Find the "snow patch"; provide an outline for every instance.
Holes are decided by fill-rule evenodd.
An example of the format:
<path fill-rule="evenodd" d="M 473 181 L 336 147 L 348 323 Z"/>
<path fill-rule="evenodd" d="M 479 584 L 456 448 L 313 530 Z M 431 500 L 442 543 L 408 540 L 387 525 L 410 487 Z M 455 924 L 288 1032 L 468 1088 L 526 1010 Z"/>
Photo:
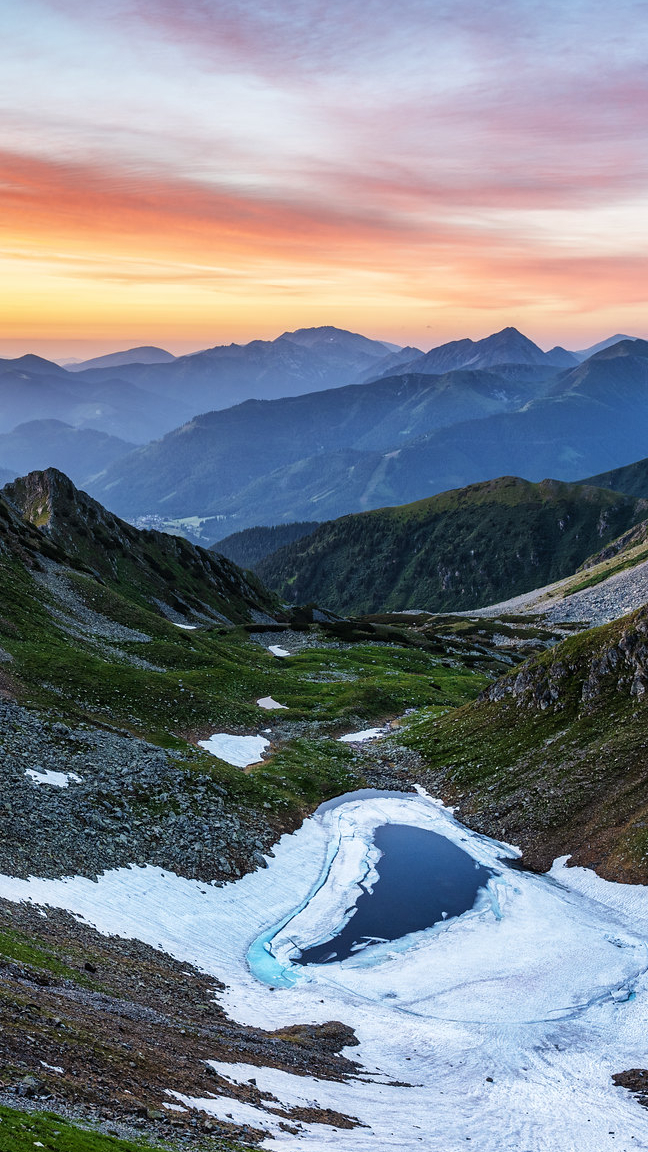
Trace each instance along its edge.
<path fill-rule="evenodd" d="M 287 657 L 291 655 L 291 653 L 283 648 L 277 645 L 270 645 L 268 649 L 271 653 L 277 657 Z"/>
<path fill-rule="evenodd" d="M 0 897 L 65 908 L 103 933 L 139 939 L 218 977 L 228 988 L 217 997 L 229 1014 L 249 1025 L 275 1030 L 294 1024 L 342 1020 L 354 1029 L 360 1044 L 344 1053 L 362 1064 L 362 1075 L 340 1084 L 257 1066 L 213 1064 L 224 1075 L 237 1081 L 252 1078 L 286 1106 L 315 1103 L 357 1118 L 365 1126 L 341 1132 L 331 1125 L 303 1123 L 297 1136 L 280 1128 L 270 1100 L 262 1108 L 221 1095 L 202 1098 L 168 1090 L 173 1102 L 270 1132 L 262 1146 L 289 1152 L 416 1152 L 453 1152 L 471 1146 L 485 1152 L 601 1151 L 609 1148 L 648 1149 L 645 1112 L 630 1093 L 612 1085 L 612 1073 L 645 1065 L 648 1012 L 648 888 L 610 883 L 558 860 L 547 877 L 509 870 L 503 860 L 519 853 L 465 828 L 439 803 L 416 794 L 349 801 L 308 819 L 294 834 L 282 836 L 267 867 L 220 888 L 151 867 L 114 869 L 97 878 L 19 879 L 0 875 Z M 269 986 L 256 979 L 245 961 L 251 947 L 265 935 L 278 963 L 289 963 L 290 935 L 297 943 L 334 926 L 370 856 L 373 829 L 388 821 L 428 828 L 449 837 L 481 863 L 496 869 L 493 897 L 452 922 L 369 951 L 334 965 L 309 966 L 292 987 Z"/>
<path fill-rule="evenodd" d="M 266 710 L 287 709 L 287 706 L 277 702 L 270 696 L 257 699 L 257 705 Z"/>
<path fill-rule="evenodd" d="M 338 742 L 359 743 L 383 737 L 387 734 L 387 730 L 375 727 L 351 733 L 338 737 Z"/>
<path fill-rule="evenodd" d="M 220 759 L 234 766 L 245 767 L 261 762 L 263 751 L 270 746 L 270 741 L 262 736 L 239 736 L 227 733 L 215 733 L 206 740 L 198 741 L 198 745 Z"/>
<path fill-rule="evenodd" d="M 61 788 L 67 788 L 71 782 L 76 783 L 82 783 L 82 778 L 73 772 L 66 773 L 47 769 L 26 769 L 25 775 L 32 779 L 36 784 L 46 784 Z"/>
<path fill-rule="evenodd" d="M 167 1090 L 169 1095 L 182 1102 L 185 1107 L 201 1111 L 222 1121 L 228 1120 L 236 1124 L 265 1128 L 270 1133 L 279 1135 L 281 1131 L 278 1120 L 270 1116 L 264 1109 L 260 1110 L 253 1105 L 227 1096 L 193 1097 L 171 1090 Z"/>

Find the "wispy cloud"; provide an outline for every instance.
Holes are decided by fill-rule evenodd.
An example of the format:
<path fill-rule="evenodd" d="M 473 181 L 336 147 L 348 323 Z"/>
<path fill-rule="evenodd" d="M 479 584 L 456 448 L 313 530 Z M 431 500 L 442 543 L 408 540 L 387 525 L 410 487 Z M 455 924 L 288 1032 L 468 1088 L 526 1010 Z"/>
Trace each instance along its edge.
<path fill-rule="evenodd" d="M 568 306 L 600 323 L 603 296 L 613 290 L 618 313 L 643 301 L 637 267 L 646 254 L 645 206 L 648 195 L 648 150 L 645 146 L 647 14 L 640 0 L 539 2 L 392 0 L 285 0 L 253 5 L 243 0 L 199 0 L 187 6 L 164 0 L 24 0 L 8 10 L 0 86 L 5 111 L 0 132 L 0 233 L 5 248 L 33 270 L 35 299 L 55 291 L 48 276 L 113 285 L 140 284 L 143 315 L 147 285 L 153 314 L 156 286 L 192 285 L 208 311 L 210 291 L 230 292 L 241 317 L 241 284 L 255 301 L 284 291 L 290 311 L 300 290 L 304 309 L 338 301 L 335 319 L 342 324 L 362 299 L 385 314 L 411 312 L 410 338 L 427 306 L 447 315 L 452 334 L 484 304 L 497 312 L 492 295 L 541 319 Z"/>

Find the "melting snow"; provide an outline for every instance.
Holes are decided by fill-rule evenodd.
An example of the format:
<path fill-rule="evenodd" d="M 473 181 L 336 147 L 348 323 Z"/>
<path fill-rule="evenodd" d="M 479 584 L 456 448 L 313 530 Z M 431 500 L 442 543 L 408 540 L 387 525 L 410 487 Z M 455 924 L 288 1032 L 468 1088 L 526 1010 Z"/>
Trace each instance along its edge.
<path fill-rule="evenodd" d="M 283 709 L 287 709 L 287 706 L 277 702 L 270 695 L 257 700 L 257 705 L 266 710 Z"/>
<path fill-rule="evenodd" d="M 370 728 L 368 729 L 354 732 L 338 737 L 339 742 L 360 743 L 386 736 L 386 731 L 381 728 Z"/>
<path fill-rule="evenodd" d="M 192 625 L 183 623 L 179 623 L 175 621 L 170 621 L 177 627 L 186 630 L 196 630 L 198 626 L 196 625 Z"/>
<path fill-rule="evenodd" d="M 271 653 L 277 657 L 287 657 L 291 655 L 291 653 L 283 648 L 277 645 L 271 645 L 268 649 Z"/>
<path fill-rule="evenodd" d="M 71 782 L 80 783 L 83 779 L 74 772 L 65 773 L 47 769 L 27 769 L 24 774 L 31 778 L 37 784 L 47 784 L 61 788 L 67 788 Z"/>
<path fill-rule="evenodd" d="M 264 736 L 239 736 L 227 733 L 216 733 L 206 740 L 198 741 L 198 745 L 225 762 L 238 767 L 246 767 L 260 762 L 263 753 L 270 743 Z"/>
<path fill-rule="evenodd" d="M 260 1111 L 253 1105 L 228 1096 L 192 1097 L 172 1090 L 167 1093 L 180 1101 L 186 1106 L 183 1111 L 190 1108 L 199 1110 L 222 1121 L 228 1120 L 240 1125 L 247 1125 L 271 1131 L 276 1134 L 280 1133 L 279 1121 L 264 1110 Z"/>
<path fill-rule="evenodd" d="M 0 878 L 0 897 L 65 908 L 103 932 L 138 938 L 218 977 L 229 987 L 218 997 L 232 1016 L 246 1023 L 272 1029 L 338 1019 L 352 1026 L 361 1044 L 347 1052 L 365 1068 L 361 1077 L 341 1084 L 243 1064 L 214 1064 L 219 1072 L 238 1083 L 254 1077 L 261 1091 L 271 1092 L 286 1106 L 315 1103 L 358 1118 L 365 1126 L 341 1132 L 331 1125 L 302 1123 L 298 1135 L 280 1129 L 273 1100 L 258 1108 L 220 1094 L 202 1099 L 167 1089 L 177 1103 L 267 1130 L 263 1147 L 298 1152 L 332 1149 L 338 1152 L 456 1152 L 469 1146 L 484 1152 L 595 1152 L 648 1148 L 647 1115 L 629 1092 L 612 1085 L 612 1073 L 645 1065 L 648 1015 L 648 888 L 607 883 L 585 869 L 568 869 L 560 859 L 547 877 L 510 870 L 501 858 L 517 856 L 516 850 L 465 829 L 440 803 L 416 795 L 351 800 L 308 819 L 296 833 L 283 836 L 266 868 L 220 888 L 152 868 L 123 868 L 104 873 L 96 883 L 80 876 L 61 880 Z M 298 969 L 293 986 L 280 984 L 295 947 L 329 933 L 346 913 L 372 860 L 373 829 L 385 823 L 408 823 L 444 834 L 497 873 L 484 900 L 464 915 L 391 944 L 379 944 L 340 963 Z"/>

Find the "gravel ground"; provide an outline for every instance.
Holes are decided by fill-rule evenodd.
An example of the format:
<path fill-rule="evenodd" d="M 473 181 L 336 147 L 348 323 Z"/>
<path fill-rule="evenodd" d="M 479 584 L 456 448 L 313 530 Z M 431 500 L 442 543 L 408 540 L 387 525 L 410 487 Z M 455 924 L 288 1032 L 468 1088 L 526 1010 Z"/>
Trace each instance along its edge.
<path fill-rule="evenodd" d="M 181 1146 L 206 1149 L 216 1137 L 232 1137 L 253 1145 L 263 1135 L 261 1130 L 194 1112 L 167 1112 L 166 1088 L 206 1096 L 214 1092 L 256 1105 L 275 1102 L 262 1095 L 253 1080 L 240 1086 L 229 1082 L 208 1067 L 207 1060 L 251 1063 L 338 1081 L 358 1073 L 353 1058 L 354 1033 L 335 1020 L 318 1026 L 303 1024 L 271 1032 L 230 1021 L 218 1003 L 219 981 L 140 942 L 102 935 L 65 912 L 0 901 L 0 934 L 8 934 L 9 944 L 26 939 L 42 952 L 27 963 L 0 952 L 0 1102 L 18 1108 L 52 1110 L 69 1118 L 90 1121 L 102 1131 L 129 1138 L 153 1135 Z M 354 1120 L 322 1110 L 280 1109 L 288 1130 L 296 1132 L 304 1119 L 338 1127 L 352 1127 Z"/>
<path fill-rule="evenodd" d="M 85 604 L 72 585 L 68 577 L 67 570 L 54 562 L 43 558 L 46 571 L 34 573 L 35 582 L 60 604 L 62 609 L 50 609 L 57 618 L 66 618 L 77 627 L 82 626 L 94 636 L 117 642 L 150 642 L 151 636 L 122 625 L 91 609 Z"/>
<path fill-rule="evenodd" d="M 188 876 L 207 880 L 232 878 L 262 863 L 261 853 L 276 840 L 276 831 L 261 815 L 224 803 L 224 789 L 207 775 L 176 764 L 173 754 L 124 732 L 89 728 L 71 729 L 9 701 L 0 701 L 0 871 L 23 877 L 33 874 L 50 877 L 77 874 L 93 877 L 106 868 L 149 862 Z M 64 788 L 31 780 L 26 769 L 74 773 L 82 779 Z"/>
<path fill-rule="evenodd" d="M 567 586 L 564 580 L 491 606 L 457 614 L 474 617 L 496 617 L 506 614 L 542 614 L 548 623 L 557 624 L 564 622 L 583 622 L 590 626 L 596 626 L 608 623 L 635 610 L 648 602 L 648 560 L 632 568 L 611 576 L 597 585 L 563 598 L 563 591 Z"/>
<path fill-rule="evenodd" d="M 91 644 L 95 651 L 111 660 L 157 672 L 166 671 L 141 657 L 118 648 L 117 644 L 126 642 L 145 643 L 152 639 L 149 635 L 120 624 L 89 608 L 78 594 L 70 580 L 67 570 L 54 562 L 43 558 L 45 571 L 34 573 L 34 579 L 47 596 L 46 603 L 48 610 L 62 631 L 74 638 Z M 48 601 L 55 601 L 58 606 Z"/>

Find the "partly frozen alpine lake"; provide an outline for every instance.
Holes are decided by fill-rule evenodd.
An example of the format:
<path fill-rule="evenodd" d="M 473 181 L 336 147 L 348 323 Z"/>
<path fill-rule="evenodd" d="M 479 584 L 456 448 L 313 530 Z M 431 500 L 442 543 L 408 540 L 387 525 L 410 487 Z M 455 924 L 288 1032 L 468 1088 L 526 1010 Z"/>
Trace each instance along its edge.
<path fill-rule="evenodd" d="M 259 1108 L 219 1095 L 200 1100 L 178 1095 L 170 1083 L 168 1100 L 266 1129 L 265 1147 L 371 1152 L 418 1149 L 451 1152 L 468 1147 L 484 1152 L 594 1152 L 648 1148 L 648 1114 L 627 1091 L 612 1085 L 611 1074 L 648 1063 L 648 888 L 607 883 L 589 871 L 556 862 L 548 877 L 511 870 L 504 861 L 519 856 L 515 849 L 469 831 L 446 808 L 423 794 L 360 794 L 323 807 L 296 832 L 282 838 L 266 868 L 220 888 L 147 867 L 106 871 L 97 884 L 80 877 L 58 880 L 0 878 L 0 896 L 67 908 L 102 931 L 138 938 L 218 976 L 229 986 L 220 999 L 232 1017 L 268 1028 L 336 1019 L 352 1025 L 361 1044 L 348 1052 L 366 1071 L 343 1085 L 246 1065 L 215 1064 L 220 1073 L 236 1083 L 251 1078 L 286 1105 L 321 1105 L 358 1118 L 362 1126 L 346 1131 L 322 1124 L 301 1124 L 298 1135 L 281 1130 L 271 1099 Z M 442 836 L 450 860 L 455 848 L 478 883 L 457 908 L 424 929 L 405 921 L 406 935 L 350 950 L 345 959 L 321 955 L 319 963 L 294 963 L 301 952 L 329 940 L 354 922 L 349 910 L 373 889 L 375 899 L 381 884 L 379 847 L 385 828 Z"/>

